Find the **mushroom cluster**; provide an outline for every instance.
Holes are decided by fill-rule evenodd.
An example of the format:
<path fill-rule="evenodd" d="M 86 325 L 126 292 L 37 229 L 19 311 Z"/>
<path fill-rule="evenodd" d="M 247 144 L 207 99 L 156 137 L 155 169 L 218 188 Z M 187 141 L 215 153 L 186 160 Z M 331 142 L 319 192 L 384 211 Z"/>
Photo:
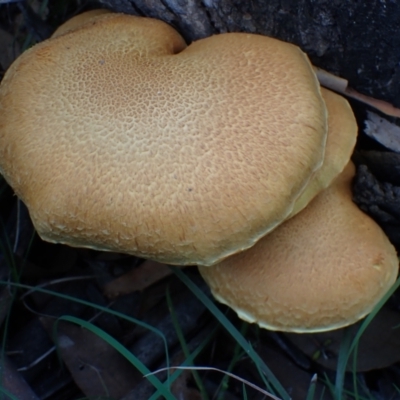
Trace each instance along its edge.
<path fill-rule="evenodd" d="M 296 46 L 259 35 L 239 33 L 219 34 L 187 45 L 175 30 L 162 21 L 95 10 L 66 21 L 50 38 L 23 53 L 9 69 L 0 85 L 0 172 L 27 206 L 36 229 L 44 240 L 75 246 L 122 252 L 176 265 L 197 265 L 218 299 L 234 308 L 243 318 L 273 329 L 298 330 L 308 329 L 321 330 L 344 325 L 364 315 L 394 281 L 398 265 L 395 251 L 376 225 L 353 206 L 350 199 L 319 200 L 333 191 L 345 191 L 339 183 L 331 184 L 348 162 L 355 143 L 357 127 L 348 103 L 336 94 L 321 88 L 307 56 Z M 360 290 L 318 309 L 314 299 L 301 299 L 296 282 L 316 297 L 327 288 L 316 279 L 317 264 L 330 273 L 321 280 L 327 285 L 331 275 L 339 281 L 347 280 L 355 268 L 362 276 L 354 283 Z M 362 247 L 350 247 L 350 243 L 364 243 L 366 230 L 377 231 L 381 242 L 365 255 Z M 326 317 L 329 307 L 337 310 L 341 301 L 346 312 L 335 317 Z M 277 297 L 267 282 L 287 294 L 288 298 Z M 299 324 L 301 309 L 305 315 L 322 314 Z M 308 233 L 313 224 L 324 227 L 313 236 Z M 370 298 L 368 305 L 358 306 L 356 298 Z M 272 275 L 289 284 L 285 287 L 273 282 Z M 351 229 L 346 226 L 354 222 L 365 228 Z M 312 211 L 321 202 L 325 204 L 323 211 Z M 349 172 L 335 182 L 348 182 Z M 240 282 L 238 292 L 232 287 L 235 280 Z M 370 296 L 367 287 L 377 287 Z M 258 280 L 257 284 L 239 274 Z M 304 311 L 311 304 L 315 311 Z M 249 305 L 255 298 L 258 305 Z"/>
<path fill-rule="evenodd" d="M 215 297 L 235 310 L 241 318 L 249 322 L 255 322 L 267 329 L 307 333 L 337 329 L 353 323 L 367 315 L 395 282 L 398 270 L 398 261 L 393 247 L 379 226 L 352 202 L 351 183 L 356 168 L 350 162 L 346 169 L 327 189 L 323 191 L 300 213 L 284 223 L 249 250 L 228 258 L 212 268 L 199 267 L 201 274 L 210 286 Z"/>

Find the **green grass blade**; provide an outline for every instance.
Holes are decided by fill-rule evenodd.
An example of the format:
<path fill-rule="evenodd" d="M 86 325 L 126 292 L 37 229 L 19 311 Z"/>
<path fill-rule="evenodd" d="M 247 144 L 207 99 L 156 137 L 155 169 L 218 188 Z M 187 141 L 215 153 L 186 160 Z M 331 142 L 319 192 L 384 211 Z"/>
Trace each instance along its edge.
<path fill-rule="evenodd" d="M 46 294 L 58 297 L 67 300 L 81 304 L 103 312 L 108 313 L 117 317 L 138 325 L 160 336 L 164 343 L 165 352 L 166 356 L 166 364 L 169 365 L 169 355 L 167 342 L 165 337 L 163 333 L 157 329 L 148 324 L 141 321 L 135 318 L 127 316 L 119 312 L 106 307 L 101 306 L 84 300 L 76 298 L 39 287 L 35 287 L 18 283 L 4 281 L 0 280 L 0 286 L 4 286 L 8 285 L 20 288 L 27 289 L 31 291 L 35 291 Z"/>
<path fill-rule="evenodd" d="M 400 276 L 391 288 L 382 298 L 377 304 L 371 312 L 364 320 L 361 325 L 346 352 L 343 351 L 342 357 L 340 361 L 340 370 L 339 367 L 339 359 L 338 362 L 338 366 L 336 376 L 335 391 L 336 395 L 341 395 L 343 392 L 343 387 L 344 377 L 349 359 L 352 353 L 355 351 L 353 362 L 353 374 L 356 370 L 357 354 L 359 340 L 373 319 L 379 311 L 396 290 L 400 287 Z M 336 398 L 340 400 L 341 396 Z"/>
<path fill-rule="evenodd" d="M 245 384 L 243 382 L 242 386 L 243 400 L 248 400 L 248 398 Z"/>
<path fill-rule="evenodd" d="M 243 354 L 241 350 L 241 346 L 236 342 L 231 361 L 230 362 L 227 369 L 227 372 L 232 372 L 234 367 L 239 360 L 242 356 Z M 226 374 L 221 381 L 220 385 L 219 386 L 221 389 L 218 394 L 217 400 L 223 400 L 225 396 L 225 392 L 226 392 L 228 388 L 228 384 L 230 377 Z M 244 336 L 246 332 L 248 327 L 247 323 L 243 322 L 241 328 L 240 333 Z"/>
<path fill-rule="evenodd" d="M 206 367 L 190 366 L 186 367 L 182 366 L 180 366 L 175 368 L 185 370 L 190 370 L 215 371 L 220 373 L 229 375 L 232 378 L 242 383 L 243 385 L 248 386 L 261 393 L 267 397 L 268 398 L 270 398 L 274 400 L 281 400 L 281 399 L 259 387 L 251 382 L 247 380 L 229 372 L 228 371 L 213 367 Z M 165 369 L 167 368 L 162 368 L 152 373 L 152 374 L 159 372 L 167 370 Z"/>
<path fill-rule="evenodd" d="M 240 333 L 236 328 L 215 305 L 181 270 L 175 267 L 171 267 L 173 271 L 178 277 L 196 296 L 209 310 L 233 337 L 253 361 L 257 367 L 262 372 L 261 376 L 265 375 L 279 396 L 284 400 L 291 400 L 289 395 L 258 354 L 254 350 L 251 345 Z M 272 391 L 269 387 L 268 390 Z"/>
<path fill-rule="evenodd" d="M 169 287 L 167 289 L 166 296 L 168 308 L 170 312 L 173 325 L 178 337 L 181 347 L 186 359 L 189 359 L 190 353 L 188 346 L 181 328 L 173 306 L 172 301 L 170 294 Z M 193 370 L 191 372 L 198 388 L 201 394 L 201 398 L 204 400 L 209 400 L 209 398 L 201 379 L 197 371 Z"/>
<path fill-rule="evenodd" d="M 351 346 L 352 337 L 350 328 L 345 328 L 343 336 L 340 345 L 336 372 L 335 387 L 334 397 L 337 399 L 342 399 L 343 390 L 344 386 L 344 379 L 348 360 L 349 350 Z"/>
<path fill-rule="evenodd" d="M 311 379 L 309 388 L 307 393 L 306 400 L 314 400 L 315 396 L 316 386 L 318 381 L 317 374 L 314 374 Z"/>
<path fill-rule="evenodd" d="M 110 335 L 98 327 L 82 319 L 70 316 L 61 316 L 56 322 L 55 330 L 57 329 L 57 325 L 59 321 L 67 321 L 78 325 L 90 331 L 98 336 L 104 340 L 116 350 L 123 356 L 137 369 L 144 375 L 146 375 L 146 377 L 153 386 L 168 400 L 176 400 L 175 396 L 171 394 L 169 390 L 156 376 L 151 374 L 150 370 L 135 356 L 126 348 L 114 338 Z"/>
<path fill-rule="evenodd" d="M 204 349 L 209 343 L 211 339 L 214 335 L 217 329 L 214 329 L 202 343 L 191 353 L 181 365 L 181 366 L 185 367 L 186 366 L 193 366 L 194 361 L 196 358 Z M 177 368 L 170 376 L 170 383 L 174 382 L 180 375 L 184 370 L 180 369 Z M 159 398 L 160 394 L 158 391 L 152 395 L 149 400 L 156 400 Z"/>
<path fill-rule="evenodd" d="M 11 393 L 5 389 L 0 386 L 0 393 L 8 397 L 1 397 L 1 400 L 20 400 Z"/>

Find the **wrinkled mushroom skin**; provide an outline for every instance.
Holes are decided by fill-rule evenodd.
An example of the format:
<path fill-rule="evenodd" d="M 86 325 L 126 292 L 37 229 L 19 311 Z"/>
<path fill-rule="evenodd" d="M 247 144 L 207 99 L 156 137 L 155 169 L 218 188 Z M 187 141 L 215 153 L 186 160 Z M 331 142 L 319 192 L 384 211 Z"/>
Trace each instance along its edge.
<path fill-rule="evenodd" d="M 369 313 L 376 304 L 395 282 L 398 271 L 398 258 L 395 250 L 379 226 L 351 201 L 351 181 L 354 174 L 354 165 L 350 164 L 332 185 L 322 192 L 301 212 L 281 225 L 249 250 L 233 256 L 212 267 L 200 267 L 200 272 L 209 285 L 216 299 L 234 309 L 241 318 L 249 322 L 254 322 L 267 329 L 297 332 L 319 332 L 344 327 L 357 321 Z"/>
<path fill-rule="evenodd" d="M 75 246 L 123 252 L 167 263 L 183 265 L 211 265 L 230 255 L 249 247 L 285 219 L 310 178 L 322 163 L 327 131 L 326 110 L 314 72 L 306 55 L 295 46 L 262 36 L 237 33 L 217 35 L 194 43 L 187 47 L 181 36 L 165 23 L 152 19 L 108 13 L 91 17 L 72 31 L 63 32 L 25 52 L 8 70 L 0 87 L 0 171 L 28 207 L 36 229 L 43 239 Z"/>

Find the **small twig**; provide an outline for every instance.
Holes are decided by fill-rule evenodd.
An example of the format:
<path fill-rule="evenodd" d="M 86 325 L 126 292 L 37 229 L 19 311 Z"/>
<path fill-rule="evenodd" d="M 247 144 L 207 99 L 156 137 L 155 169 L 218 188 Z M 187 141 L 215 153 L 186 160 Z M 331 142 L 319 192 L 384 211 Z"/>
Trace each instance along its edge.
<path fill-rule="evenodd" d="M 376 109 L 387 115 L 395 117 L 400 118 L 400 109 L 395 107 L 391 104 L 387 102 L 370 97 L 360 93 L 348 86 L 348 81 L 324 70 L 314 66 L 314 70 L 321 85 L 339 93 L 349 97 L 355 99 Z"/>
<path fill-rule="evenodd" d="M 55 316 L 39 312 L 35 310 L 31 307 L 28 304 L 25 299 L 30 295 L 33 293 L 35 293 L 37 289 L 44 288 L 51 286 L 55 284 L 62 283 L 79 280 L 94 279 L 94 276 L 88 276 L 66 277 L 58 279 L 53 280 L 33 287 L 20 296 L 20 300 L 21 300 L 25 308 L 34 314 L 42 317 L 51 318 L 55 318 Z"/>
<path fill-rule="evenodd" d="M 74 276 L 61 278 L 52 280 L 53 281 L 48 281 L 39 285 L 37 285 L 33 287 L 20 296 L 20 300 L 23 300 L 28 296 L 33 293 L 39 288 L 45 288 L 59 283 L 63 283 L 73 281 L 77 281 L 84 280 L 93 279 L 96 277 L 93 275 L 86 275 L 82 276 Z"/>
<path fill-rule="evenodd" d="M 29 364 L 25 366 L 18 368 L 17 371 L 22 372 L 22 371 L 26 371 L 32 368 L 38 364 L 43 360 L 46 358 L 56 350 L 56 346 L 52 346 L 45 352 L 40 356 L 38 357 L 33 361 Z"/>

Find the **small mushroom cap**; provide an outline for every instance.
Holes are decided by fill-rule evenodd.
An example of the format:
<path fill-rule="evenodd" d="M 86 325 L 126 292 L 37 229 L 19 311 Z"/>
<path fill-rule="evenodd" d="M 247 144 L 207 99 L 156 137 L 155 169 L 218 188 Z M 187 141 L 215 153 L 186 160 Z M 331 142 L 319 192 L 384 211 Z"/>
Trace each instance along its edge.
<path fill-rule="evenodd" d="M 328 134 L 323 165 L 313 176 L 305 189 L 297 200 L 289 218 L 301 211 L 320 191 L 328 187 L 332 182 L 344 169 L 349 162 L 356 143 L 358 129 L 356 120 L 352 110 L 347 100 L 343 97 L 327 89 L 321 87 L 321 93 L 326 105 L 328 113 Z"/>
<path fill-rule="evenodd" d="M 322 163 L 327 131 L 326 111 L 315 74 L 307 57 L 298 47 L 263 36 L 239 33 L 221 34 L 193 43 L 188 47 L 177 32 L 161 21 L 118 14 L 107 14 L 97 16 L 70 32 L 41 43 L 24 53 L 8 70 L 0 87 L 0 171 L 28 207 L 36 229 L 43 239 L 75 246 L 123 252 L 167 263 L 211 265 L 230 255 L 249 247 L 287 217 L 300 193 Z"/>
<path fill-rule="evenodd" d="M 301 212 L 281 225 L 249 250 L 233 256 L 212 267 L 199 267 L 201 274 L 209 285 L 216 299 L 234 309 L 241 318 L 249 322 L 254 322 L 267 329 L 298 332 L 319 332 L 343 327 L 355 322 L 368 314 L 396 280 L 398 269 L 398 259 L 395 250 L 379 226 L 351 201 L 351 181 L 354 175 L 354 165 L 350 164 L 332 185 L 322 192 Z"/>

